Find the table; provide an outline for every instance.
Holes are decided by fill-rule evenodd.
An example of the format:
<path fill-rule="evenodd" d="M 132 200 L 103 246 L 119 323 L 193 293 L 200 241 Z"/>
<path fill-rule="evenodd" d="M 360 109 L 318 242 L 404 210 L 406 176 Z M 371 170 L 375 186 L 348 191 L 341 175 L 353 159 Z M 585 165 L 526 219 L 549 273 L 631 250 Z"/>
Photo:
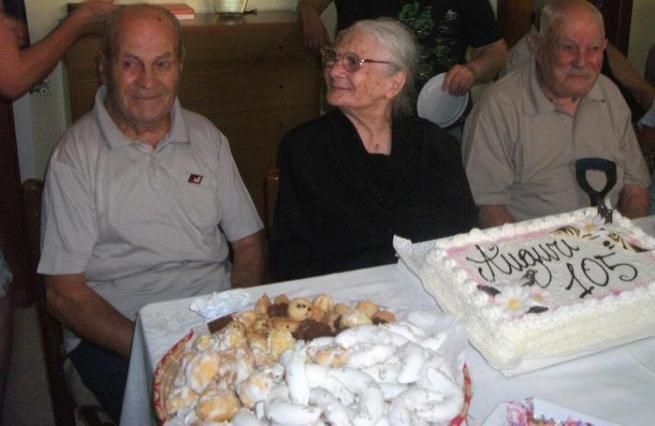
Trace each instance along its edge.
<path fill-rule="evenodd" d="M 473 398 L 469 413 L 469 425 L 479 425 L 496 405 L 504 401 L 536 397 L 603 419 L 625 425 L 655 425 L 655 338 L 650 338 L 558 365 L 518 376 L 508 378 L 490 367 L 477 351 L 471 347 L 466 354 L 473 383 Z M 147 305 L 140 311 L 133 340 L 127 384 L 121 421 L 123 425 L 150 425 L 154 418 L 151 401 L 151 387 L 154 369 L 165 352 L 192 328 L 202 324 L 201 317 L 188 309 L 192 299 L 181 299 Z M 350 300 L 368 298 L 376 302 L 400 308 L 419 309 L 439 309 L 435 301 L 423 289 L 419 280 L 401 263 L 245 289 L 253 301 L 265 292 L 271 295 L 285 293 L 301 296 L 328 292 L 337 300 Z M 635 222 L 646 231 L 655 236 L 655 216 Z"/>

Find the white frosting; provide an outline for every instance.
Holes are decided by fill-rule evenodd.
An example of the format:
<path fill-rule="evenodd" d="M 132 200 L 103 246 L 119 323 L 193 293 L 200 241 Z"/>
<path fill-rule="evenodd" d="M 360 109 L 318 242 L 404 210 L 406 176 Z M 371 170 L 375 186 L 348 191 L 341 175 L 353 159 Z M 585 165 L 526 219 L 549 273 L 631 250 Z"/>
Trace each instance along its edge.
<path fill-rule="evenodd" d="M 655 240 L 633 226 L 629 220 L 614 211 L 614 222 L 608 226 L 601 224 L 596 216 L 596 209 L 588 208 L 569 213 L 485 230 L 477 230 L 433 242 L 417 271 L 427 290 L 433 294 L 442 307 L 465 322 L 472 342 L 495 368 L 512 369 L 525 362 L 554 357 L 567 357 L 599 350 L 655 334 Z M 407 248 L 395 242 L 401 256 L 408 256 Z M 529 286 L 526 272 L 534 278 Z M 565 226 L 567 231 L 556 231 Z"/>

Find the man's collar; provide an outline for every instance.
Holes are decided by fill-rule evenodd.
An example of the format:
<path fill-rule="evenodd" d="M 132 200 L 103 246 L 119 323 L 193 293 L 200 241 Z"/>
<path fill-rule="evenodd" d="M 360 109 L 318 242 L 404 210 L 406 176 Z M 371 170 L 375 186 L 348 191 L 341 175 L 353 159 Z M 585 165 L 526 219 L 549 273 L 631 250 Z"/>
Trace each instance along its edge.
<path fill-rule="evenodd" d="M 522 93 L 523 109 L 526 114 L 531 115 L 537 115 L 552 112 L 557 110 L 556 106 L 546 97 L 538 81 L 536 59 L 532 58 L 529 66 L 522 77 L 527 79 L 527 90 Z M 599 86 L 599 79 L 602 78 L 600 74 L 589 92 L 580 99 L 580 103 L 591 101 L 603 102 L 605 100 L 603 92 Z"/>
<path fill-rule="evenodd" d="M 95 117 L 106 142 L 110 149 L 117 148 L 140 142 L 127 137 L 123 133 L 116 125 L 105 106 L 105 102 L 107 95 L 107 88 L 103 85 L 96 92 L 94 107 Z M 170 112 L 171 116 L 171 128 L 168 134 L 157 144 L 157 149 L 169 143 L 189 143 L 190 141 L 186 124 L 184 120 L 180 103 L 177 97 Z"/>

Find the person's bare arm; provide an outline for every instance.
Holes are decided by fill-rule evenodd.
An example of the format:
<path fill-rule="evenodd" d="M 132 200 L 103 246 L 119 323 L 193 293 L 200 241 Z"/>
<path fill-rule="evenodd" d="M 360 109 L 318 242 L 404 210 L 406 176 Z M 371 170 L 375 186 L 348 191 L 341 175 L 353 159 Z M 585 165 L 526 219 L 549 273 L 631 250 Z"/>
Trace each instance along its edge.
<path fill-rule="evenodd" d="M 34 85 L 46 77 L 54 68 L 66 51 L 80 34 L 85 25 L 103 18 L 114 9 L 113 0 L 90 0 L 79 5 L 59 26 L 43 39 L 31 46 L 21 50 L 11 26 L 5 20 L 5 14 L 0 14 L 0 96 L 12 100 L 17 98 L 25 93 Z"/>
<path fill-rule="evenodd" d="M 478 205 L 479 211 L 479 220 L 481 228 L 488 228 L 514 222 L 514 219 L 505 206 L 501 205 Z"/>
<path fill-rule="evenodd" d="M 623 216 L 630 218 L 637 218 L 647 216 L 649 209 L 649 195 L 647 189 L 637 185 L 632 185 L 628 184 L 623 187 L 619 195 L 619 210 Z"/>
<path fill-rule="evenodd" d="M 5 15 L 0 14 L 0 20 L 2 20 L 4 24 L 11 34 L 13 35 L 15 44 L 20 48 L 21 48 L 27 45 L 29 41 L 27 28 L 24 22 L 13 17 L 5 14 Z"/>
<path fill-rule="evenodd" d="M 644 79 L 636 69 L 620 51 L 612 45 L 608 43 L 607 52 L 608 62 L 612 72 L 618 81 L 620 81 L 630 92 L 644 110 L 649 110 L 655 100 L 655 88 Z"/>
<path fill-rule="evenodd" d="M 488 82 L 493 80 L 496 76 L 501 68 L 505 65 L 507 54 L 507 47 L 504 40 L 502 39 L 481 47 L 472 49 L 471 60 L 465 64 L 453 66 L 447 73 L 442 88 L 453 95 L 462 95 L 469 91 L 474 85 Z"/>
<path fill-rule="evenodd" d="M 247 287 L 261 284 L 263 280 L 265 265 L 265 260 L 263 231 L 259 231 L 241 239 L 231 242 L 234 255 L 231 276 L 232 287 Z"/>
<path fill-rule="evenodd" d="M 47 309 L 69 329 L 82 338 L 125 357 L 129 357 L 131 342 L 133 334 L 134 323 L 122 315 L 104 299 L 88 286 L 84 274 L 70 274 L 66 275 L 51 275 L 45 276 Z"/>
<path fill-rule="evenodd" d="M 333 0 L 299 0 L 297 8 L 303 33 L 303 39 L 305 47 L 315 49 L 321 48 L 329 43 L 329 37 L 328 32 L 320 17 L 321 14 Z"/>

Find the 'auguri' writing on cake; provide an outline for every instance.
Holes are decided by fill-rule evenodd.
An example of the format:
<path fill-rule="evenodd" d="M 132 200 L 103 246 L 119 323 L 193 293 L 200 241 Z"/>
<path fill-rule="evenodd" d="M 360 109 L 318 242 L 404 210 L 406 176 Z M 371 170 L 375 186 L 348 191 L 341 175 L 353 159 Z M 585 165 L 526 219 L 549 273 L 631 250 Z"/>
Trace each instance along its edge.
<path fill-rule="evenodd" d="M 606 287 L 612 281 L 632 282 L 640 276 L 637 268 L 621 256 L 616 246 L 600 240 L 596 234 L 594 237 L 577 243 L 565 237 L 557 238 L 550 241 L 542 241 L 524 246 L 506 248 L 499 244 L 483 245 L 475 244 L 475 253 L 465 256 L 465 260 L 472 265 L 479 265 L 477 269 L 480 278 L 490 284 L 507 280 L 529 287 L 535 285 L 545 289 L 551 286 L 555 272 L 559 269 L 563 269 L 564 278 L 557 281 L 567 290 L 583 289 L 580 298 L 591 295 L 595 286 Z M 583 250 L 585 244 L 602 250 L 592 255 L 588 255 L 589 250 Z M 490 291 L 488 285 L 484 291 Z M 559 228 L 555 233 L 562 233 Z"/>

